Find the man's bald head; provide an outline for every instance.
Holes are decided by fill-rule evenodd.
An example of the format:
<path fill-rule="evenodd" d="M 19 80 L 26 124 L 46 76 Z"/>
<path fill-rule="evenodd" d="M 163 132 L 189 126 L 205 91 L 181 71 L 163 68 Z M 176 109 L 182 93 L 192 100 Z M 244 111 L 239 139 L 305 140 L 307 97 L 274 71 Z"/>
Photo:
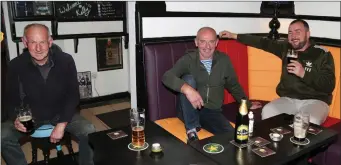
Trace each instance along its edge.
<path fill-rule="evenodd" d="M 200 56 L 200 59 L 203 60 L 211 59 L 218 43 L 218 40 L 216 32 L 213 28 L 209 27 L 203 27 L 198 30 L 197 35 L 195 41 L 195 43 L 198 48 Z"/>
<path fill-rule="evenodd" d="M 206 33 L 211 34 L 213 34 L 211 35 L 217 36 L 217 34 L 215 30 L 213 28 L 209 27 L 204 27 L 200 28 L 197 32 L 196 38 L 198 38 L 196 39 L 201 38 L 199 37 L 203 35 L 204 34 L 208 34 Z M 216 38 L 217 40 L 217 37 Z"/>

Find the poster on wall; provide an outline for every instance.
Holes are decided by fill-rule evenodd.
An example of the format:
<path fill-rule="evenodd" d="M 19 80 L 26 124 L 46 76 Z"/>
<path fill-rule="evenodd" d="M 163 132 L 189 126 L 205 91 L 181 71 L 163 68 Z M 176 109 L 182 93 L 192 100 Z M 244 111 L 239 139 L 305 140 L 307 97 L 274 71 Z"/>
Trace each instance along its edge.
<path fill-rule="evenodd" d="M 97 65 L 98 71 L 112 70 L 121 69 L 123 68 L 122 46 L 122 38 L 120 37 L 111 37 L 107 38 L 96 38 Z"/>
<path fill-rule="evenodd" d="M 79 86 L 80 98 L 82 99 L 91 98 L 92 96 L 92 89 L 91 72 L 89 71 L 85 71 L 87 72 L 78 72 L 77 74 Z"/>

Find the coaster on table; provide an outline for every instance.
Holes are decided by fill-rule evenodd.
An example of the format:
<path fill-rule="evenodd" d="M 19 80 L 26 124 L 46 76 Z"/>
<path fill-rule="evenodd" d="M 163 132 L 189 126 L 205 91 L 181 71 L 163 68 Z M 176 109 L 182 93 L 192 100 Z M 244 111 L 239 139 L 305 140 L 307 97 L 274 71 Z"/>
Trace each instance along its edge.
<path fill-rule="evenodd" d="M 300 146 L 308 145 L 310 142 L 311 141 L 307 138 L 305 138 L 305 140 L 301 142 L 295 140 L 294 137 L 291 137 L 290 140 L 291 142 L 297 145 L 302 145 Z"/>
<path fill-rule="evenodd" d="M 146 149 L 150 146 L 149 145 L 146 141 L 142 147 L 136 147 L 132 145 L 132 143 L 129 144 L 128 147 L 130 150 L 135 151 L 141 151 Z"/>
<path fill-rule="evenodd" d="M 262 146 L 264 147 L 260 147 L 258 148 L 252 149 L 253 152 L 262 157 L 265 157 L 275 154 L 276 152 L 272 150 L 271 149 L 266 147 L 267 146 Z"/>
<path fill-rule="evenodd" d="M 283 135 L 286 134 L 290 133 L 291 131 L 283 127 L 278 127 L 270 129 L 271 131 L 276 133 L 283 134 Z"/>
<path fill-rule="evenodd" d="M 211 154 L 216 154 L 220 153 L 224 151 L 224 147 L 222 145 L 215 143 L 209 143 L 205 145 L 204 144 L 203 149 L 204 151 Z"/>
<path fill-rule="evenodd" d="M 231 143 L 237 147 L 240 148 L 244 148 L 253 144 L 254 144 L 254 141 L 248 140 L 248 143 L 244 144 L 239 144 L 234 141 L 236 140 L 233 140 L 229 142 Z"/>
<path fill-rule="evenodd" d="M 266 145 L 270 143 L 271 142 L 261 137 L 255 137 L 251 139 L 250 140 L 254 142 L 255 145 L 259 147 Z"/>
<path fill-rule="evenodd" d="M 322 129 L 316 127 L 310 126 L 307 131 L 309 133 L 316 135 L 320 133 L 321 131 L 322 133 Z"/>

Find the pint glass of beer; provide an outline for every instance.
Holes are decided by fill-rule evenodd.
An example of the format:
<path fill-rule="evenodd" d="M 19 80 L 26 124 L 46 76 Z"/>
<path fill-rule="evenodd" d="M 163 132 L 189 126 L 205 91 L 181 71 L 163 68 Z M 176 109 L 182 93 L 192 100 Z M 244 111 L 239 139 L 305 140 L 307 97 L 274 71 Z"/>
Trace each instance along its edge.
<path fill-rule="evenodd" d="M 310 122 L 310 115 L 308 113 L 304 112 L 300 112 L 294 116 L 293 126 L 294 130 L 294 140 L 299 142 L 303 142 L 305 140 L 309 126 Z"/>
<path fill-rule="evenodd" d="M 145 135 L 144 131 L 145 127 L 145 109 L 141 108 L 132 108 L 130 111 L 130 117 L 132 132 L 132 145 L 135 147 L 140 148 L 138 147 L 143 147 L 145 142 Z"/>
<path fill-rule="evenodd" d="M 32 134 L 34 131 L 34 126 L 35 126 L 32 115 L 30 108 L 27 106 L 25 107 L 21 106 L 17 108 L 18 114 L 17 116 L 20 122 L 23 124 L 27 131 L 26 133 L 28 134 Z"/>
<path fill-rule="evenodd" d="M 291 63 L 291 60 L 297 60 L 298 56 L 297 50 L 296 52 L 294 49 L 288 49 L 287 56 L 287 64 Z"/>

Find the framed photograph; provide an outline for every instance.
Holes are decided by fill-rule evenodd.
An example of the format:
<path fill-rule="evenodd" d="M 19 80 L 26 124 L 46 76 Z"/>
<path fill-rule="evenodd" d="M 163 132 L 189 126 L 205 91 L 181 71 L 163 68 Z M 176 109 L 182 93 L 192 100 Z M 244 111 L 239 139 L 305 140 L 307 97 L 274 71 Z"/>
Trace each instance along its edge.
<path fill-rule="evenodd" d="M 91 98 L 92 96 L 92 89 L 91 72 L 89 71 L 85 71 L 87 72 L 78 72 L 77 74 L 79 85 L 80 98 L 83 99 L 87 98 Z"/>
<path fill-rule="evenodd" d="M 107 38 L 96 38 L 97 65 L 98 71 L 114 70 L 123 68 L 123 64 L 122 47 L 122 38 L 120 37 L 111 37 Z"/>

